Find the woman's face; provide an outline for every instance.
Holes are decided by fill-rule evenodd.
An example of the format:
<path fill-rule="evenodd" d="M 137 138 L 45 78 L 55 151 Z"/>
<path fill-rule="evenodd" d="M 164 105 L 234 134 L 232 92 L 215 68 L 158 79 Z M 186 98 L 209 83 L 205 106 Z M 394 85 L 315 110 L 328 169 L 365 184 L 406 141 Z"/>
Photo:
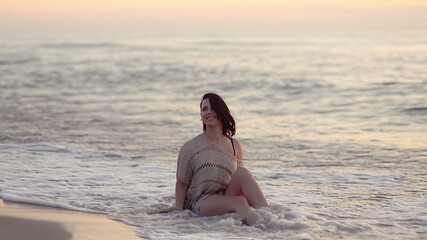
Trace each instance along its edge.
<path fill-rule="evenodd" d="M 202 101 L 201 108 L 201 118 L 203 123 L 207 126 L 208 126 L 212 127 L 222 123 L 217 119 L 217 115 L 216 113 L 211 107 L 211 105 L 209 99 L 206 99 Z"/>

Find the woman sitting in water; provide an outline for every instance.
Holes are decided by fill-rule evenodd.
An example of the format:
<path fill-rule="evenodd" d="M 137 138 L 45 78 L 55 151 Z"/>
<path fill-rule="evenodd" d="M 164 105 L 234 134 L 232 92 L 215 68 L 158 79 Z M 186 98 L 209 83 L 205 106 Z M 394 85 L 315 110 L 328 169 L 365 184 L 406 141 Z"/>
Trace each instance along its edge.
<path fill-rule="evenodd" d="M 175 192 L 176 200 L 175 204 L 178 209 L 189 209 L 194 212 L 210 216 L 231 213 L 236 213 L 244 217 L 248 225 L 254 224 L 261 216 L 253 208 L 269 206 L 260 188 L 251 173 L 243 165 L 243 150 L 239 141 L 232 137 L 235 133 L 235 122 L 226 104 L 218 94 L 208 93 L 203 96 L 200 104 L 201 118 L 203 125 L 203 132 L 183 145 L 178 156 L 176 185 Z"/>

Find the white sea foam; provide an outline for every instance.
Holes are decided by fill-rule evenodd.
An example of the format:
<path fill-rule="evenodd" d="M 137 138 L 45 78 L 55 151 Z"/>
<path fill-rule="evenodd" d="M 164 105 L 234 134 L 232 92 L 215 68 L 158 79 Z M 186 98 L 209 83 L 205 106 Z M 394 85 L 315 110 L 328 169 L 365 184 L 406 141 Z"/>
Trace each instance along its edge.
<path fill-rule="evenodd" d="M 274 239 L 288 238 L 293 239 L 312 239 L 336 235 L 350 237 L 354 234 L 358 237 L 371 235 L 382 236 L 377 231 L 378 223 L 390 224 L 395 228 L 405 228 L 397 225 L 392 220 L 375 218 L 372 209 L 385 217 L 391 211 L 405 211 L 409 206 L 396 207 L 395 197 L 405 198 L 405 185 L 398 179 L 399 175 L 367 172 L 346 172 L 329 170 L 325 172 L 299 171 L 277 173 L 274 169 L 253 170 L 271 204 L 270 208 L 256 209 L 263 217 L 252 227 L 246 226 L 241 216 L 234 214 L 211 217 L 201 216 L 189 211 L 176 211 L 172 209 L 174 197 L 175 165 L 147 162 L 132 159 L 124 154 L 82 150 L 42 143 L 21 145 L 9 144 L 0 144 L 1 180 L 0 196 L 6 200 L 90 212 L 103 213 L 114 219 L 132 225 L 139 226 L 138 235 L 152 239 L 196 239 L 201 237 L 209 239 L 220 238 L 236 239 L 240 238 L 253 239 L 265 238 Z M 416 225 L 425 222 L 425 216 L 418 216 L 419 221 L 408 220 L 405 224 L 412 222 Z M 423 211 L 416 200 L 410 209 Z"/>

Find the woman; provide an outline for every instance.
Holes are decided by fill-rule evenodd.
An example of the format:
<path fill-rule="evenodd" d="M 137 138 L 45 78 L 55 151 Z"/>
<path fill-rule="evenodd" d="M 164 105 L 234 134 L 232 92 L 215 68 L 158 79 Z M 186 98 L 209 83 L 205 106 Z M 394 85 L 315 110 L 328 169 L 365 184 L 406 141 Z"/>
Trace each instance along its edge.
<path fill-rule="evenodd" d="M 218 94 L 208 93 L 203 96 L 200 104 L 201 118 L 203 125 L 203 132 L 183 145 L 178 155 L 176 186 L 175 190 L 176 200 L 175 204 L 178 209 L 189 209 L 197 213 L 210 216 L 231 213 L 237 213 L 244 217 L 248 225 L 254 224 L 261 216 L 252 209 L 269 206 L 261 190 L 253 176 L 243 165 L 243 149 L 238 139 L 232 138 L 236 131 L 235 122 L 226 104 Z"/>

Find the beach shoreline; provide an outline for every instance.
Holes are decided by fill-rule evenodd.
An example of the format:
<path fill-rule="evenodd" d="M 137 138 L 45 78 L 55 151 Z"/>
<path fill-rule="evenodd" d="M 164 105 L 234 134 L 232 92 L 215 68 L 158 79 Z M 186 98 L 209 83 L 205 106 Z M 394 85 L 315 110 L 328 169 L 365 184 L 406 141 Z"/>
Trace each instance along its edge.
<path fill-rule="evenodd" d="M 53 239 L 57 240 L 80 239 L 78 240 L 101 239 L 106 240 L 111 239 L 136 240 L 141 239 L 135 235 L 136 227 L 129 226 L 123 223 L 114 221 L 100 214 L 91 214 L 61 209 L 28 204 L 23 204 L 6 201 L 0 199 L 0 234 L 2 240 L 24 239 L 45 240 Z"/>

